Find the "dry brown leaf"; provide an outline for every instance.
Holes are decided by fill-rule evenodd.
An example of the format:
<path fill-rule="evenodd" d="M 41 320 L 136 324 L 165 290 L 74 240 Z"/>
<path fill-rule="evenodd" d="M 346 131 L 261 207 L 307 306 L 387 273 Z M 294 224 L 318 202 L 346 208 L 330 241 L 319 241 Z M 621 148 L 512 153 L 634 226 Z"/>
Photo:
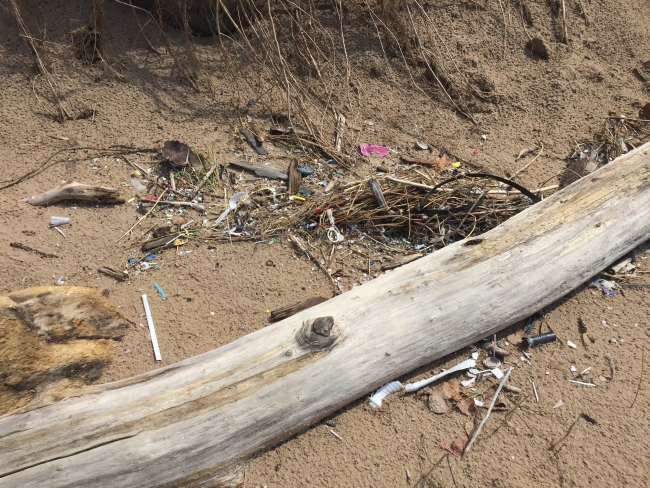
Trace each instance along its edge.
<path fill-rule="evenodd" d="M 452 164 L 452 160 L 449 158 L 445 156 L 441 157 L 437 157 L 435 161 L 441 169 Z"/>
<path fill-rule="evenodd" d="M 165 141 L 164 145 L 161 151 L 163 158 L 174 165 L 174 167 L 182 167 L 187 166 L 188 162 L 191 167 L 196 168 L 200 167 L 201 163 L 197 156 L 188 145 L 175 140 L 170 141 Z"/>
<path fill-rule="evenodd" d="M 470 437 L 474 429 L 474 424 L 471 422 L 467 422 L 464 427 L 465 429 L 465 431 L 468 437 Z"/>
<path fill-rule="evenodd" d="M 449 399 L 453 398 L 459 394 L 460 380 L 456 379 L 453 379 L 448 381 L 441 384 L 438 388 L 444 399 Z"/>
<path fill-rule="evenodd" d="M 507 336 L 506 339 L 509 343 L 516 346 L 522 343 L 526 335 L 523 330 L 516 332 Z"/>
<path fill-rule="evenodd" d="M 172 224 L 177 225 L 183 225 L 188 222 L 186 218 L 176 215 L 172 217 Z"/>
<path fill-rule="evenodd" d="M 429 410 L 434 413 L 439 414 L 443 414 L 449 412 L 449 406 L 443 397 L 440 391 L 436 389 L 432 391 L 429 395 L 427 403 Z"/>
<path fill-rule="evenodd" d="M 473 398 L 466 398 L 466 399 L 458 403 L 457 406 L 460 411 L 466 415 L 472 416 L 476 413 L 477 409 L 475 404 Z"/>
<path fill-rule="evenodd" d="M 492 410 L 508 410 L 508 403 L 506 398 L 502 391 L 498 396 L 495 404 Z M 493 398 L 496 391 L 496 387 L 492 386 L 491 388 L 487 390 L 484 394 L 484 403 L 483 407 L 488 408 Z"/>

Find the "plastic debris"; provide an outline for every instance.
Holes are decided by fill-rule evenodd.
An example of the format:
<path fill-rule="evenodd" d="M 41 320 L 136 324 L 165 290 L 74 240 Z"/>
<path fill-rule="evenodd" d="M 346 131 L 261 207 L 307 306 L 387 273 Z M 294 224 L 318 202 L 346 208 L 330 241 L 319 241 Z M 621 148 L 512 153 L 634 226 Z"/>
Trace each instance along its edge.
<path fill-rule="evenodd" d="M 435 375 L 430 378 L 413 383 L 405 385 L 404 387 L 407 392 L 412 392 L 417 390 L 453 372 L 459 371 L 471 368 L 476 366 L 476 361 L 472 359 L 468 359 L 439 374 Z"/>
<path fill-rule="evenodd" d="M 389 151 L 389 149 L 383 146 L 376 145 L 360 144 L 359 147 L 361 153 L 365 156 L 376 156 L 383 157 L 387 155 Z"/>
<path fill-rule="evenodd" d="M 146 186 L 142 184 L 139 180 L 134 178 L 134 179 L 131 180 L 131 185 L 139 192 L 145 191 L 147 188 Z"/>
<path fill-rule="evenodd" d="M 542 334 L 531 336 L 524 338 L 527 343 L 529 347 L 531 347 L 555 341 L 557 338 L 555 332 L 547 332 Z"/>
<path fill-rule="evenodd" d="M 64 217 L 52 216 L 51 215 L 50 226 L 55 227 L 61 225 L 69 224 L 70 223 L 70 219 L 68 217 Z"/>
<path fill-rule="evenodd" d="M 216 221 L 213 227 L 215 227 L 221 223 L 227 216 L 231 211 L 236 209 L 238 200 L 246 193 L 242 192 L 238 192 L 229 199 L 229 206 L 219 217 Z"/>
<path fill-rule="evenodd" d="M 569 341 L 567 341 L 567 346 L 571 348 L 576 349 L 577 347 L 573 342 Z"/>
<path fill-rule="evenodd" d="M 161 286 L 156 283 L 152 284 L 161 295 L 163 299 L 167 299 L 167 296 L 161 287 Z"/>
<path fill-rule="evenodd" d="M 430 384 L 439 379 L 453 372 L 471 368 L 475 366 L 476 362 L 472 359 L 468 359 L 439 374 L 417 382 L 404 385 L 398 381 L 393 381 L 388 383 L 383 386 L 372 395 L 369 403 L 373 408 L 377 408 L 381 407 L 382 401 L 388 394 L 397 392 L 403 389 L 407 392 L 412 392 Z"/>
<path fill-rule="evenodd" d="M 154 351 L 154 356 L 156 361 L 161 361 L 161 356 L 159 347 L 150 310 L 146 294 L 142 294 L 142 299 L 149 328 L 151 338 Z"/>
<path fill-rule="evenodd" d="M 597 386 L 595 384 L 591 383 L 584 382 L 573 380 L 568 380 L 572 383 L 585 386 L 593 387 Z"/>
<path fill-rule="evenodd" d="M 461 381 L 461 385 L 464 387 L 468 387 L 475 383 L 476 377 L 473 377 L 468 380 L 464 381 Z"/>
<path fill-rule="evenodd" d="M 615 296 L 615 290 L 617 286 L 616 282 L 599 278 L 596 278 L 593 282 L 594 286 L 603 292 L 603 294 L 610 296 Z"/>
<path fill-rule="evenodd" d="M 300 173 L 305 176 L 308 176 L 314 173 L 315 171 L 316 170 L 312 167 L 308 166 L 304 166 L 302 167 L 298 167 L 297 170 Z"/>
<path fill-rule="evenodd" d="M 554 406 L 553 409 L 559 408 L 560 407 L 564 405 L 563 401 L 562 400 L 561 398 Z"/>
<path fill-rule="evenodd" d="M 380 408 L 383 400 L 388 394 L 398 392 L 404 388 L 402 384 L 398 381 L 394 381 L 388 383 L 375 392 L 370 398 L 369 405 L 374 408 Z"/>
<path fill-rule="evenodd" d="M 487 357 L 484 361 L 484 365 L 490 370 L 492 370 L 500 367 L 502 363 L 499 359 L 489 356 L 491 357 Z"/>
<path fill-rule="evenodd" d="M 423 142 L 419 141 L 415 141 L 415 147 L 420 150 L 426 150 L 428 149 L 428 145 Z"/>

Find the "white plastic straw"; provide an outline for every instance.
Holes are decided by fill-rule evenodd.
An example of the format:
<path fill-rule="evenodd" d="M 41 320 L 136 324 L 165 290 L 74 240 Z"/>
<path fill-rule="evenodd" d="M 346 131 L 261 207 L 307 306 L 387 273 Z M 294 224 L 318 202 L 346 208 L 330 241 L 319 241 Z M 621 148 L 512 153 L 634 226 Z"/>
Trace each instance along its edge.
<path fill-rule="evenodd" d="M 142 299 L 145 311 L 150 333 L 154 351 L 155 361 L 161 361 L 161 356 L 152 318 L 146 294 L 142 294 Z"/>
<path fill-rule="evenodd" d="M 408 384 L 404 386 L 406 392 L 412 392 L 417 390 L 432 383 L 437 380 L 453 372 L 462 370 L 472 368 L 476 366 L 476 361 L 473 359 L 468 359 L 439 374 L 424 380 L 419 381 L 415 383 Z"/>

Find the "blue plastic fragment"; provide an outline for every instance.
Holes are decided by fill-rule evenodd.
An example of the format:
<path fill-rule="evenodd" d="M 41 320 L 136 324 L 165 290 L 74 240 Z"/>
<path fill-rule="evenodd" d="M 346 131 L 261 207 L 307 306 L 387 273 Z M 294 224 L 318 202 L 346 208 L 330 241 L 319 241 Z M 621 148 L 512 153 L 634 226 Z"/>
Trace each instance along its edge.
<path fill-rule="evenodd" d="M 314 169 L 314 168 L 309 166 L 305 166 L 303 167 L 299 167 L 298 166 L 297 171 L 303 175 L 307 176 L 313 174 L 315 170 Z"/>
<path fill-rule="evenodd" d="M 371 262 L 370 260 L 370 265 L 374 265 L 375 263 L 375 262 L 373 259 Z"/>
<path fill-rule="evenodd" d="M 156 254 L 151 253 L 147 255 L 145 259 L 149 262 L 152 262 L 153 260 L 156 256 Z"/>
<path fill-rule="evenodd" d="M 163 299 L 167 299 L 167 295 L 166 295 L 161 287 L 161 286 L 156 283 L 153 283 L 154 286 L 161 295 Z"/>
<path fill-rule="evenodd" d="M 131 258 L 128 260 L 129 264 L 133 264 L 137 263 L 137 260 L 135 258 Z"/>

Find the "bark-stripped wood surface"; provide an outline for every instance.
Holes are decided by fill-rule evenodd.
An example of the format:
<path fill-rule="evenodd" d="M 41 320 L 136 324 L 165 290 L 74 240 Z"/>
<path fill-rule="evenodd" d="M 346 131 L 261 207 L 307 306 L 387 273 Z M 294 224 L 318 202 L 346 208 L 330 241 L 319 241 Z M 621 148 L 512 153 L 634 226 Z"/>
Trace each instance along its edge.
<path fill-rule="evenodd" d="M 650 233 L 646 209 L 650 207 L 650 147 L 648 143 L 519 214 L 485 234 L 452 245 L 364 285 L 208 353 L 130 379 L 73 391 L 62 397 L 51 398 L 0 419 L 0 484 L 4 487 L 118 487 L 191 486 L 208 479 L 227 466 L 295 434 L 316 421 L 387 382 L 522 319 L 566 294 L 645 240 Z"/>
<path fill-rule="evenodd" d="M 49 205 L 66 200 L 71 200 L 88 201 L 100 204 L 122 204 L 126 201 L 119 189 L 107 187 L 81 184 L 73 181 L 74 182 L 65 183 L 58 186 L 39 195 L 33 196 L 24 200 L 32 205 L 38 206 Z"/>

